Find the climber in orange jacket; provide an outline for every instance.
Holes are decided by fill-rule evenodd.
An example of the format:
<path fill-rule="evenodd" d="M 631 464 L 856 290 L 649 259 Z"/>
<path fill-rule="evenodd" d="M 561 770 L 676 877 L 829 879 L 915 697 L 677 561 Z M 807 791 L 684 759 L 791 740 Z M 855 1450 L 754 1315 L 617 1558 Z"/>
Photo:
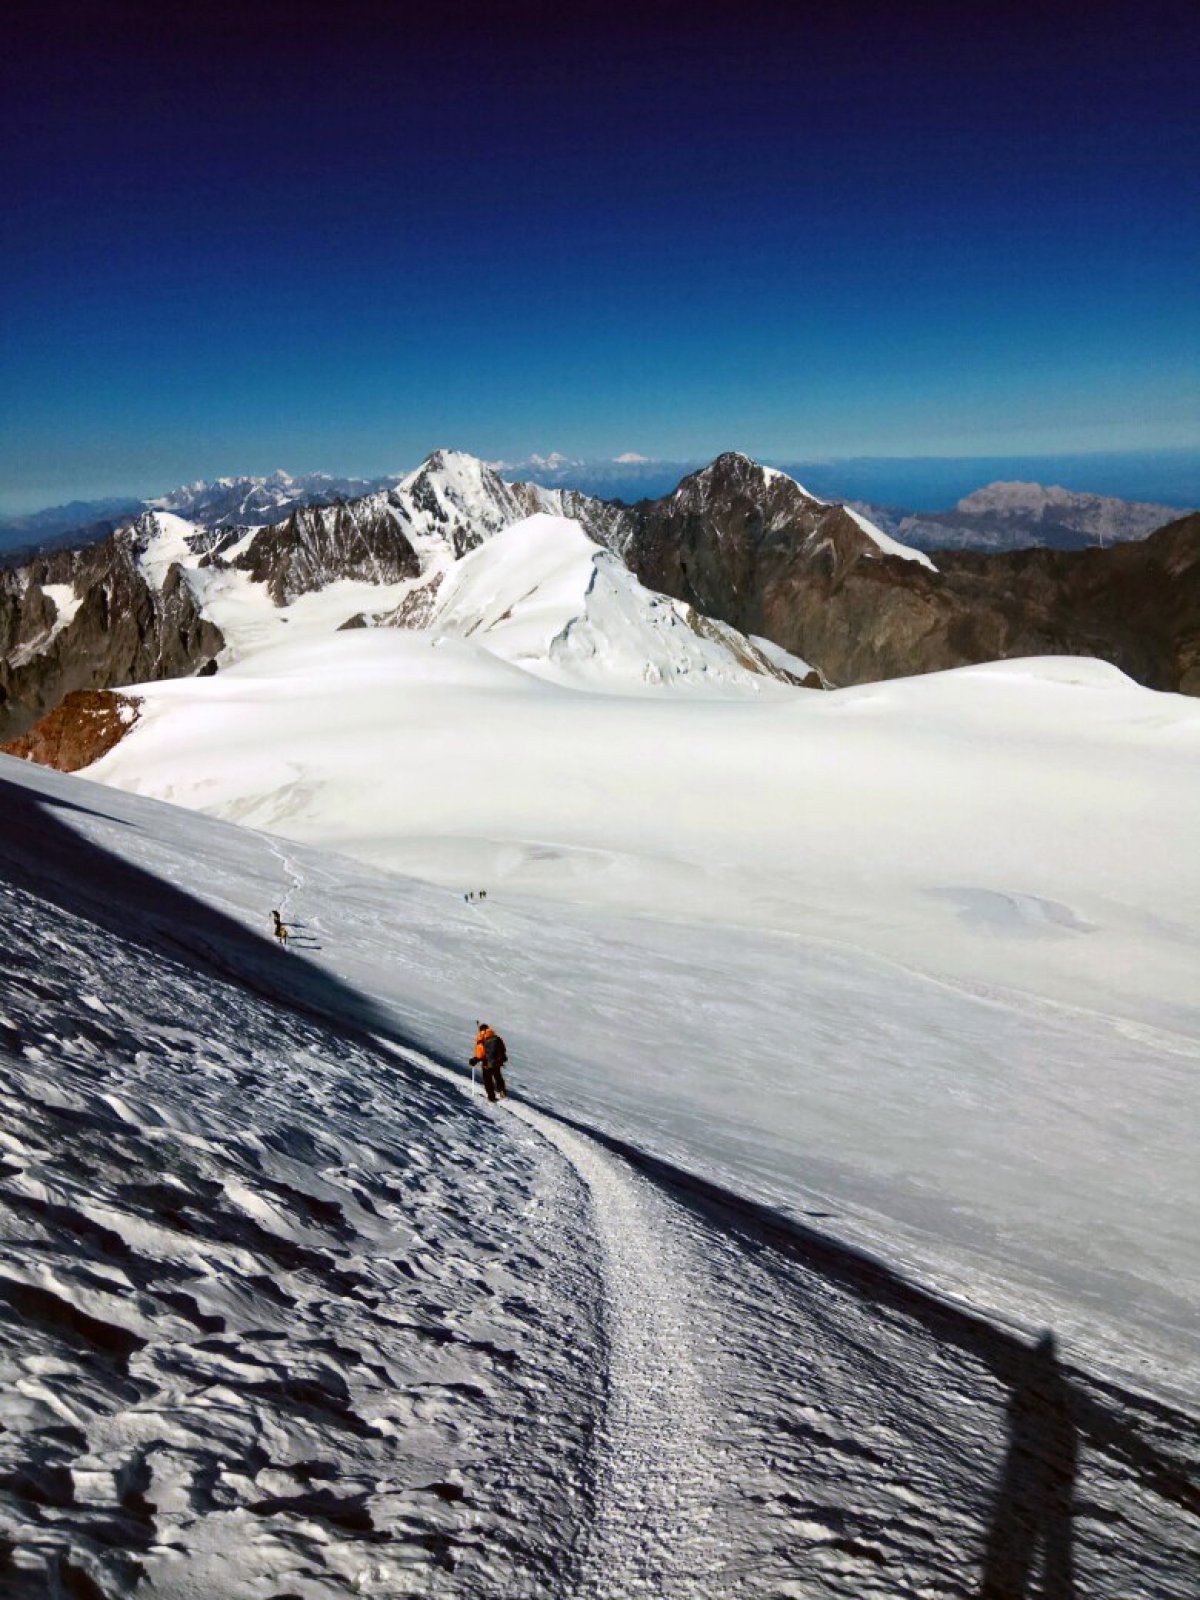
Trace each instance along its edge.
<path fill-rule="evenodd" d="M 481 1022 L 477 1024 L 477 1034 L 472 1064 L 481 1066 L 483 1084 L 489 1101 L 494 1103 L 501 1098 L 507 1098 L 508 1093 L 503 1071 L 507 1058 L 507 1051 L 503 1040 L 488 1024 Z"/>

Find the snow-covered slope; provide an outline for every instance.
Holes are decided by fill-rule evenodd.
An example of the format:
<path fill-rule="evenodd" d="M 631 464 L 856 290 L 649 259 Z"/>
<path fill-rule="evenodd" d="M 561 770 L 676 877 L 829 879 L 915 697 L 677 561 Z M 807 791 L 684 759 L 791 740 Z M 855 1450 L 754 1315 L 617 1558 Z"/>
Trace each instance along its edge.
<path fill-rule="evenodd" d="M 1195 979 L 1200 880 L 1193 822 L 1200 802 L 1200 706 L 1140 689 L 1106 665 L 1062 659 L 1010 663 L 824 695 L 795 691 L 754 700 L 598 695 L 542 681 L 468 642 L 380 629 L 335 635 L 319 647 L 279 648 L 219 677 L 146 686 L 140 723 L 91 773 L 101 780 L 462 888 L 640 913 L 687 925 L 664 938 L 690 972 L 640 1046 L 574 1056 L 572 1012 L 592 1007 L 596 980 L 584 964 L 521 1003 L 521 1019 L 570 1070 L 571 1094 L 618 1112 L 622 1128 L 654 1126 L 675 1157 L 696 1139 L 777 1200 L 803 1172 L 839 1209 L 884 1214 L 907 1260 L 959 1260 L 958 1288 L 1015 1278 L 1055 1325 L 1105 1324 L 1113 1341 L 1174 1341 L 1199 1272 L 1182 1217 L 1194 1184 L 1190 1143 L 1174 1110 L 1200 1055 Z M 704 1039 L 695 1073 L 672 1044 L 681 1028 Z M 517 1003 L 501 983 L 488 997 L 512 1013 Z"/>
<path fill-rule="evenodd" d="M 777 681 L 801 683 L 811 671 L 806 663 L 697 614 L 687 605 L 645 589 L 618 558 L 592 541 L 575 520 L 540 513 L 498 532 L 452 567 L 438 570 L 428 585 L 407 599 L 402 617 L 417 617 L 431 634 L 472 640 L 493 654 L 543 677 L 613 689 L 660 688 L 758 692 Z"/>
<path fill-rule="evenodd" d="M 1124 1038 L 1109 1019 L 934 980 L 823 939 L 525 903 L 495 887 L 484 903 L 0 757 L 0 1585 L 16 1600 L 59 1594 L 234 1600 L 260 1595 L 629 1600 L 1015 1594 L 1039 1559 L 1066 1561 L 1091 1600 L 1190 1600 L 1196 1553 L 1194 1416 L 1143 1391 L 1189 1392 L 1185 1318 L 1196 1275 L 1187 1226 L 1195 1065 L 1162 1035 Z M 494 1114 L 471 1096 L 461 1061 L 479 1013 L 504 1027 L 514 1099 Z M 502 664 L 477 655 L 490 674 L 493 719 L 511 717 Z M 293 927 L 292 953 L 271 949 L 265 912 L 277 904 Z M 485 790 L 492 771 L 471 752 L 458 787 Z M 581 1118 L 633 1142 L 619 1147 L 577 1125 Z M 1065 922 L 1027 906 L 1030 930 Z"/>

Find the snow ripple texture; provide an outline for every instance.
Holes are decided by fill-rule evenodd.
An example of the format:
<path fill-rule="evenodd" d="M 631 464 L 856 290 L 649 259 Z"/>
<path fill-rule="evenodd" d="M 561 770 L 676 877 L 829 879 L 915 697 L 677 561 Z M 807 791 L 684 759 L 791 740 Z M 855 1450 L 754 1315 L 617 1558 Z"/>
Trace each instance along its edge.
<path fill-rule="evenodd" d="M 159 903 L 187 865 L 146 820 L 118 843 L 155 869 L 91 881 L 116 855 L 63 856 L 69 841 L 14 792 L 0 837 L 0 1592 L 6 1600 L 336 1600 L 351 1595 L 469 1600 L 981 1600 L 1192 1600 L 1200 1547 L 1195 1418 L 1075 1368 L 887 1267 L 650 1158 L 515 1100 L 492 1110 L 454 1073 L 319 1014 L 319 973 L 226 914 L 196 927 L 183 899 Z M 223 882 L 242 877 L 255 853 L 302 888 L 301 857 L 231 828 Z M 303 1014 L 270 998 L 288 989 L 315 1011 Z"/>
<path fill-rule="evenodd" d="M 530 1129 L 489 1121 L 457 1090 L 185 961 L 158 956 L 5 884 L 0 874 L 0 1593 L 5 1600 L 156 1595 L 179 1600 L 264 1600 L 270 1596 L 548 1597 L 557 1594 L 590 1522 L 591 1443 L 604 1366 L 583 1185 Z"/>

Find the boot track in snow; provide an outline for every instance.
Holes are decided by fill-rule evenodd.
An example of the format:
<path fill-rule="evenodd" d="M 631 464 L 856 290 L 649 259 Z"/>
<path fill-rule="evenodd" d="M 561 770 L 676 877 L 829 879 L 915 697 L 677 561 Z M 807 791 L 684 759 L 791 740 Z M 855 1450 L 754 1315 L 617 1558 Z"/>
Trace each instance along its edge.
<path fill-rule="evenodd" d="M 608 1362 L 605 1415 L 600 1430 L 596 1517 L 576 1594 L 589 1600 L 620 1600 L 624 1597 L 694 1594 L 703 1575 L 693 1570 L 708 1517 L 712 1481 L 706 1458 L 706 1406 L 690 1343 L 689 1274 L 685 1263 L 678 1263 L 667 1209 L 649 1185 L 592 1142 L 530 1107 L 513 1105 L 514 1113 L 545 1137 L 581 1175 L 590 1193 L 603 1261 Z"/>
<path fill-rule="evenodd" d="M 929 1593 L 976 1597 L 982 1577 L 1034 1562 L 1043 1543 L 1072 1551 L 1077 1580 L 1062 1600 L 1141 1595 L 1184 1600 L 1196 1555 L 1199 1497 L 1188 1479 L 1190 1419 L 1074 1370 L 1048 1368 L 1020 1337 L 920 1288 L 886 1266 L 637 1151 L 538 1107 L 509 1101 L 509 1112 L 546 1141 L 581 1181 L 591 1212 L 573 1230 L 595 1240 L 605 1364 L 602 1413 L 593 1431 L 591 1525 L 581 1529 L 562 1591 L 583 1600 L 804 1598 L 808 1600 L 912 1600 Z M 1027 1398 L 1049 1382 L 1061 1399 L 1054 1417 Z M 467 1087 L 459 1076 L 401 1048 L 410 1063 Z M 1117 1522 L 1125 1531 L 1119 1544 L 1107 1532 Z"/>

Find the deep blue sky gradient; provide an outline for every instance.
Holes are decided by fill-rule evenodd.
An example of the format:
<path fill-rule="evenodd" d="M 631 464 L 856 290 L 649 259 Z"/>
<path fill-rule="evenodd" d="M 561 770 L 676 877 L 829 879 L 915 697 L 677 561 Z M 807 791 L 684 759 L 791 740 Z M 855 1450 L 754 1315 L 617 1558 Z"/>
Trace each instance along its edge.
<path fill-rule="evenodd" d="M 1003 6 L 565 6 L 395 5 L 225 5 L 55 4 L 16 8 L 0 86 L 5 238 L 0 257 L 0 509 L 15 510 L 80 494 L 152 491 L 186 478 L 283 466 L 366 474 L 408 467 L 439 443 L 506 460 L 546 451 L 696 458 L 733 446 L 780 460 L 826 455 L 979 455 L 1166 448 L 1200 438 L 1196 69 L 1200 31 L 1187 5 Z"/>

